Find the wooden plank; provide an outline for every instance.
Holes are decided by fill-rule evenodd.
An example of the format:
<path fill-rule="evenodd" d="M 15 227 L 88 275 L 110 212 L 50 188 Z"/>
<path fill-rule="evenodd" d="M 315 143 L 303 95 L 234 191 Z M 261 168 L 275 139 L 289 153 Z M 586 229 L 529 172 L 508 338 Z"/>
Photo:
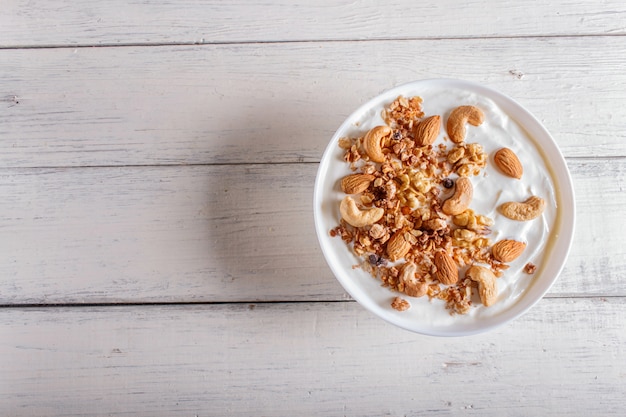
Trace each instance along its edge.
<path fill-rule="evenodd" d="M 407 0 L 383 4 L 372 2 L 353 2 L 342 0 L 279 2 L 256 2 L 252 0 L 234 2 L 190 0 L 179 2 L 161 2 L 141 1 L 130 4 L 121 0 L 95 3 L 88 1 L 52 0 L 4 0 L 0 19 L 0 47 L 26 46 L 179 43 L 309 41 L 313 40 L 364 39 L 523 36 L 547 35 L 551 36 L 574 35 L 625 34 L 626 7 L 620 0 L 608 0 L 600 2 L 573 2 L 569 0 L 512 2 L 491 1 L 486 3 L 474 0 L 461 3 L 451 0 L 432 2 Z"/>
<path fill-rule="evenodd" d="M 0 386 L 0 412 L 4 415 L 36 416 L 207 416 L 380 415 L 511 416 L 622 416 L 626 389 L 626 358 L 622 351 L 626 341 L 626 298 L 543 300 L 523 317 L 490 333 L 466 338 L 435 338 L 416 335 L 390 326 L 352 302 L 249 305 L 162 306 L 4 309 L 1 315 L 0 362 L 5 383 Z"/>
<path fill-rule="evenodd" d="M 0 153 L 5 167 L 45 167 L 111 165 L 282 162 L 317 162 L 334 131 L 350 112 L 383 90 L 411 80 L 438 77 L 462 78 L 484 83 L 517 99 L 541 120 L 555 137 L 566 157 L 626 156 L 626 107 L 614 104 L 626 101 L 626 74 L 622 71 L 626 37 L 586 37 L 582 38 L 354 42 L 233 45 L 185 47 L 145 47 L 0 51 L 0 99 Z"/>
<path fill-rule="evenodd" d="M 312 192 L 317 164 L 279 164 L 271 165 L 53 169 L 7 169 L 0 171 L 0 188 L 3 198 L 0 222 L 3 238 L 0 242 L 0 304 L 218 301 L 343 300 L 347 298 L 323 259 L 313 227 Z M 623 255 L 622 239 L 626 233 L 623 215 L 626 204 L 626 159 L 574 160 L 569 161 L 576 188 L 578 216 L 574 246 L 564 271 L 551 292 L 551 296 L 626 295 L 626 259 Z"/>

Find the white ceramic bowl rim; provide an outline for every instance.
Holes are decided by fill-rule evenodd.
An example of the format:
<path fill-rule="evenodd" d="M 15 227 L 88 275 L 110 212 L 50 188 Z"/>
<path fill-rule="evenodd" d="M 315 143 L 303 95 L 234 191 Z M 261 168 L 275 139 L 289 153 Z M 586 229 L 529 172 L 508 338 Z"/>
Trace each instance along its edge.
<path fill-rule="evenodd" d="M 540 300 L 551 287 L 563 269 L 573 240 L 575 219 L 575 205 L 573 185 L 566 163 L 555 141 L 539 120 L 521 105 L 509 97 L 493 89 L 468 81 L 452 79 L 428 79 L 404 84 L 386 91 L 368 101 L 351 114 L 337 130 L 330 141 L 322 157 L 316 178 L 314 193 L 314 206 L 315 228 L 322 251 L 329 266 L 340 283 L 352 298 L 374 314 L 393 324 L 410 331 L 433 336 L 465 336 L 491 330 L 522 315 Z M 400 315 L 392 314 L 388 307 L 375 302 L 354 277 L 354 273 L 343 265 L 336 250 L 332 248 L 332 239 L 341 240 L 329 236 L 329 230 L 337 225 L 337 219 L 332 220 L 322 214 L 329 209 L 324 206 L 324 198 L 328 191 L 326 181 L 332 154 L 336 151 L 338 141 L 344 132 L 367 111 L 383 102 L 390 102 L 400 95 L 407 95 L 406 91 L 416 91 L 421 87 L 457 88 L 478 94 L 490 99 L 525 129 L 543 151 L 550 162 L 560 205 L 552 233 L 557 233 L 558 237 L 551 252 L 550 261 L 543 270 L 540 279 L 536 279 L 521 299 L 510 308 L 499 314 L 480 321 L 470 326 L 451 326 L 442 328 L 425 323 L 403 320 Z"/>

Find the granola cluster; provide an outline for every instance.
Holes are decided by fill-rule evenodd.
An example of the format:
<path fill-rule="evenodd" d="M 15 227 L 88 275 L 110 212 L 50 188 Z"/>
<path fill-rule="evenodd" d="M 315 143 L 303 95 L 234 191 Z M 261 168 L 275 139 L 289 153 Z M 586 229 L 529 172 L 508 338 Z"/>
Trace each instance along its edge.
<path fill-rule="evenodd" d="M 399 97 L 381 113 L 391 133 L 379 144 L 385 156 L 383 163 L 374 162 L 369 158 L 364 137 L 342 138 L 338 144 L 344 151 L 344 160 L 355 174 L 363 174 L 360 191 L 350 196 L 365 210 L 377 210 L 382 216 L 372 224 L 356 227 L 342 218 L 339 225 L 330 231 L 331 236 L 340 236 L 363 261 L 360 266 L 392 290 L 411 296 L 423 296 L 444 300 L 451 313 L 466 314 L 472 306 L 472 293 L 479 285 L 467 277 L 448 283 L 442 277 L 443 267 L 436 254 L 445 254 L 455 263 L 455 270 L 477 263 L 486 264 L 497 278 L 508 265 L 495 259 L 491 254 L 489 237 L 493 220 L 468 208 L 455 215 L 446 214 L 442 208 L 443 201 L 451 195 L 458 178 L 480 175 L 487 162 L 487 156 L 479 143 L 445 143 L 419 146 L 415 128 L 424 116 L 421 97 Z M 400 299 L 395 299 L 393 307 L 402 311 L 409 307 Z M 349 184 L 357 184 L 358 176 Z"/>

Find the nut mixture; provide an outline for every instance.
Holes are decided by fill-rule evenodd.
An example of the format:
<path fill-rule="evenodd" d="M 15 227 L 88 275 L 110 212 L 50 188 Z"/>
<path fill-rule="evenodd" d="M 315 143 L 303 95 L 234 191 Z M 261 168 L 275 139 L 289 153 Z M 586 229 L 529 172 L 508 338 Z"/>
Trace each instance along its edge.
<path fill-rule="evenodd" d="M 341 188 L 346 195 L 340 206 L 341 219 L 339 225 L 330 231 L 331 236 L 340 236 L 363 262 L 359 265 L 392 290 L 413 297 L 427 296 L 431 299 L 442 299 L 452 314 L 466 314 L 472 306 L 472 293 L 477 293 L 483 305 L 491 306 L 497 298 L 497 280 L 508 267 L 508 263 L 521 255 L 527 244 L 513 240 L 504 240 L 494 244 L 489 237 L 493 220 L 470 209 L 473 192 L 471 177 L 480 175 L 489 158 L 479 143 L 465 143 L 466 123 L 478 127 L 484 120 L 484 114 L 475 106 L 460 106 L 452 111 L 446 123 L 450 143 L 433 144 L 440 132 L 441 116 L 425 117 L 420 96 L 408 98 L 400 96 L 382 111 L 382 117 L 387 125 L 375 127 L 361 137 L 340 139 L 339 145 L 344 151 L 344 159 L 354 173 L 341 179 Z M 540 215 L 546 205 L 542 198 L 531 196 L 527 201 L 505 203 L 499 209 L 504 216 L 519 221 L 528 221 Z M 521 178 L 523 168 L 516 155 L 504 147 L 494 159 L 501 172 L 512 178 Z M 391 306 L 400 312 L 410 308 L 410 302 L 397 296 Z"/>

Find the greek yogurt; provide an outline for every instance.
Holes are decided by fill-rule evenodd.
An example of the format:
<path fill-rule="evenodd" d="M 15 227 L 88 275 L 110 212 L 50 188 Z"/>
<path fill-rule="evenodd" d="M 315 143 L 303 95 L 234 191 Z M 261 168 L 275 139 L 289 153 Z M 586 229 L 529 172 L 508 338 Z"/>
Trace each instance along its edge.
<path fill-rule="evenodd" d="M 407 329 L 430 334 L 462 334 L 473 333 L 496 325 L 516 316 L 531 305 L 528 300 L 521 302 L 545 271 L 544 265 L 551 260 L 550 255 L 559 233 L 560 197 L 551 165 L 538 141 L 516 120 L 516 114 L 496 103 L 491 97 L 472 84 L 461 82 L 417 82 L 388 92 L 365 104 L 342 125 L 329 145 L 320 165 L 316 186 L 316 227 L 327 261 L 346 290 L 360 303 L 385 319 Z M 503 239 L 513 239 L 528 244 L 521 256 L 509 263 L 509 269 L 497 280 L 498 292 L 497 302 L 489 307 L 483 306 L 477 295 L 469 312 L 463 315 L 451 314 L 442 300 L 410 297 L 382 287 L 379 281 L 363 270 L 352 268 L 361 262 L 340 239 L 328 238 L 328 231 L 340 222 L 339 203 L 344 196 L 338 185 L 340 179 L 351 172 L 342 158 L 343 152 L 337 145 L 338 138 L 363 136 L 372 127 L 385 124 L 380 112 L 398 96 L 422 96 L 424 117 L 440 115 L 442 119 L 442 128 L 435 144 L 446 143 L 445 123 L 451 111 L 462 104 L 480 107 L 486 118 L 480 126 L 468 126 L 465 143 L 479 143 L 489 157 L 487 165 L 478 176 L 470 177 L 475 192 L 469 208 L 494 220 L 489 237 L 492 244 Z M 510 201 L 522 202 L 532 195 L 538 196 L 546 200 L 546 208 L 540 217 L 524 222 L 510 220 L 496 210 L 501 204 Z M 510 148 L 522 162 L 524 172 L 520 180 L 503 175 L 493 163 L 493 154 L 502 147 Z M 390 305 L 393 298 L 399 295 L 411 303 L 411 309 L 402 312 L 394 311 Z M 525 273 L 524 268 L 529 262 L 537 266 L 535 274 Z M 547 289 L 543 287 L 533 292 L 530 298 L 540 298 Z M 562 265 L 565 259 L 556 261 Z"/>

